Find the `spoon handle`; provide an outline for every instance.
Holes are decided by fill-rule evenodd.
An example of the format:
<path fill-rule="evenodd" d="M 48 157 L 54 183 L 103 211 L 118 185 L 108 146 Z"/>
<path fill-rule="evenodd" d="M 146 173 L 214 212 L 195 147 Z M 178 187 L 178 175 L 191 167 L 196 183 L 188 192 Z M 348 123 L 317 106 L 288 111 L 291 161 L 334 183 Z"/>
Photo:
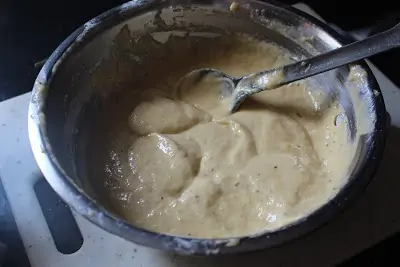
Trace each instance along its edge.
<path fill-rule="evenodd" d="M 355 42 L 320 55 L 319 55 L 300 61 L 282 67 L 283 73 L 283 79 L 279 86 L 315 75 L 368 57 L 400 46 L 400 23 L 390 29 L 372 36 L 363 40 Z"/>
<path fill-rule="evenodd" d="M 400 46 L 400 22 L 397 25 L 390 29 L 367 38 L 319 55 L 300 61 L 274 69 L 252 74 L 239 79 L 233 80 L 236 86 L 235 95 L 230 108 L 233 113 L 244 100 L 249 96 L 262 91 L 274 89 L 292 82 L 307 78 L 359 60 Z"/>

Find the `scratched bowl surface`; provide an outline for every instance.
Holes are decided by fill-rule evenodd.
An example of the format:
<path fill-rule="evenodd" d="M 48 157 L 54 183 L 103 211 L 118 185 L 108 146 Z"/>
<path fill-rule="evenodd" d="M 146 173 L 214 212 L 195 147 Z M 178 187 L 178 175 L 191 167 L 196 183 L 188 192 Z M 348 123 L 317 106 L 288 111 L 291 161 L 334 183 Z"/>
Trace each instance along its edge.
<path fill-rule="evenodd" d="M 199 1 L 170 0 L 160 1 L 149 0 L 128 2 L 105 13 L 88 22 L 68 37 L 54 52 L 41 71 L 35 83 L 29 110 L 29 135 L 33 151 L 38 164 L 47 180 L 57 193 L 76 211 L 100 227 L 127 240 L 150 247 L 193 255 L 205 255 L 244 252 L 277 246 L 306 234 L 327 222 L 342 210 L 368 183 L 379 163 L 384 145 L 386 126 L 386 111 L 380 90 L 368 66 L 363 62 L 352 66 L 368 74 L 348 83 L 349 65 L 309 80 L 326 89 L 326 94 L 337 99 L 345 110 L 352 142 L 357 142 L 358 148 L 349 172 L 349 180 L 332 200 L 308 216 L 276 231 L 238 238 L 204 239 L 174 236 L 149 231 L 135 226 L 123 220 L 100 204 L 99 198 L 91 187 L 89 180 L 77 168 L 77 155 L 82 152 L 79 144 L 101 108 L 101 103 L 115 91 L 130 84 L 143 57 L 132 53 L 132 36 L 157 35 L 167 35 L 178 32 L 218 35 L 234 32 L 246 33 L 279 44 L 293 53 L 294 59 L 300 59 L 337 48 L 346 41 L 324 24 L 293 8 L 272 2 L 238 1 L 239 7 L 235 12 L 230 11 L 231 0 Z M 360 133 L 359 125 L 371 125 L 370 130 Z"/>

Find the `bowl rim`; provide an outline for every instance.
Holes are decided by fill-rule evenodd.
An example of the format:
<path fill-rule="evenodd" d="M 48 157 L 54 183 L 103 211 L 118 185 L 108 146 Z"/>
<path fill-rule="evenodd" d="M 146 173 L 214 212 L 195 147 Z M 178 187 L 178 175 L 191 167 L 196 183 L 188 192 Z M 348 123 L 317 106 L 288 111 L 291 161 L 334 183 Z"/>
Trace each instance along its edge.
<path fill-rule="evenodd" d="M 68 53 L 72 49 L 85 43 L 86 38 L 93 37 L 98 33 L 134 16 L 136 13 L 153 6 L 162 7 L 163 4 L 169 4 L 168 1 L 148 0 L 130 1 L 107 11 L 89 21 L 77 29 L 62 42 L 51 55 L 41 70 L 35 82 L 29 107 L 28 118 L 28 132 L 32 150 L 36 161 L 45 178 L 61 198 L 76 211 L 90 221 L 108 232 L 138 244 L 160 249 L 169 250 L 184 254 L 208 255 L 209 254 L 242 252 L 277 246 L 300 237 L 323 225 L 343 210 L 356 195 L 364 189 L 376 171 L 383 153 L 388 126 L 386 118 L 386 109 L 379 86 L 371 70 L 364 60 L 357 63 L 366 71 L 370 88 L 379 92 L 379 96 L 373 98 L 375 111 L 377 116 L 371 136 L 371 146 L 364 165 L 356 177 L 350 179 L 332 199 L 307 216 L 271 232 L 263 232 L 253 236 L 209 239 L 170 235 L 153 232 L 133 225 L 128 222 L 113 215 L 85 193 L 65 172 L 54 156 L 46 132 L 45 114 L 44 110 L 46 103 L 47 91 L 50 86 L 52 77 L 56 72 L 57 65 Z M 274 1 L 269 0 L 257 3 L 271 5 L 288 11 L 303 18 L 314 25 L 334 39 L 341 45 L 349 43 L 349 41 L 320 20 L 296 8 Z M 230 4 L 234 0 L 228 0 Z"/>

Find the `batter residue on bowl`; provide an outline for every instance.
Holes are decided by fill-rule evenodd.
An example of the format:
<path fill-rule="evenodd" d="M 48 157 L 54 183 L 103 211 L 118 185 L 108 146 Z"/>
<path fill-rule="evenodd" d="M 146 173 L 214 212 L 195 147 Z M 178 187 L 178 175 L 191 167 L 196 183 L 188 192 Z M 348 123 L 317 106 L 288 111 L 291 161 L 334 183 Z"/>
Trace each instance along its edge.
<path fill-rule="evenodd" d="M 149 54 L 138 73 L 140 77 L 135 88 L 129 88 L 117 103 L 110 101 L 94 131 L 89 160 L 91 168 L 90 176 L 96 178 L 96 192 L 105 198 L 108 206 L 125 219 L 138 226 L 158 232 L 206 238 L 219 237 L 233 237 L 252 234 L 267 230 L 274 230 L 307 215 L 321 206 L 334 196 L 346 180 L 348 166 L 354 154 L 353 146 L 349 143 L 345 120 L 338 124 L 336 118 L 343 110 L 334 102 L 327 108 L 321 108 L 319 91 L 307 88 L 306 83 L 294 83 L 279 89 L 258 94 L 245 101 L 238 112 L 229 115 L 217 91 L 213 86 L 199 90 L 193 89 L 176 92 L 173 85 L 186 73 L 196 68 L 207 67 L 217 68 L 233 76 L 241 76 L 249 73 L 279 66 L 291 61 L 287 53 L 276 45 L 237 35 L 228 37 L 212 38 L 189 37 L 176 39 L 159 46 L 153 55 Z"/>

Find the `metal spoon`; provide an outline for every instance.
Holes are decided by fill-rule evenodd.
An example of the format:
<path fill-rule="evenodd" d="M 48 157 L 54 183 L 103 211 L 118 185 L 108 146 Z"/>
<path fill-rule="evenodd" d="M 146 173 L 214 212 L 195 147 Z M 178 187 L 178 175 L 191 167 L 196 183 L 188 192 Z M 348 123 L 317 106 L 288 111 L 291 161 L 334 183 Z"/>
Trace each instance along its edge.
<path fill-rule="evenodd" d="M 274 89 L 298 80 L 304 79 L 333 69 L 371 56 L 400 46 L 400 23 L 390 29 L 365 39 L 310 58 L 277 68 L 251 74 L 238 78 L 230 76 L 217 69 L 207 68 L 195 70 L 182 77 L 176 85 L 179 90 L 197 85 L 201 82 L 211 82 L 215 87 L 216 83 L 221 89 L 221 93 L 223 97 L 232 97 L 232 101 L 230 107 L 231 112 L 236 111 L 242 102 L 251 95 L 264 91 Z"/>

